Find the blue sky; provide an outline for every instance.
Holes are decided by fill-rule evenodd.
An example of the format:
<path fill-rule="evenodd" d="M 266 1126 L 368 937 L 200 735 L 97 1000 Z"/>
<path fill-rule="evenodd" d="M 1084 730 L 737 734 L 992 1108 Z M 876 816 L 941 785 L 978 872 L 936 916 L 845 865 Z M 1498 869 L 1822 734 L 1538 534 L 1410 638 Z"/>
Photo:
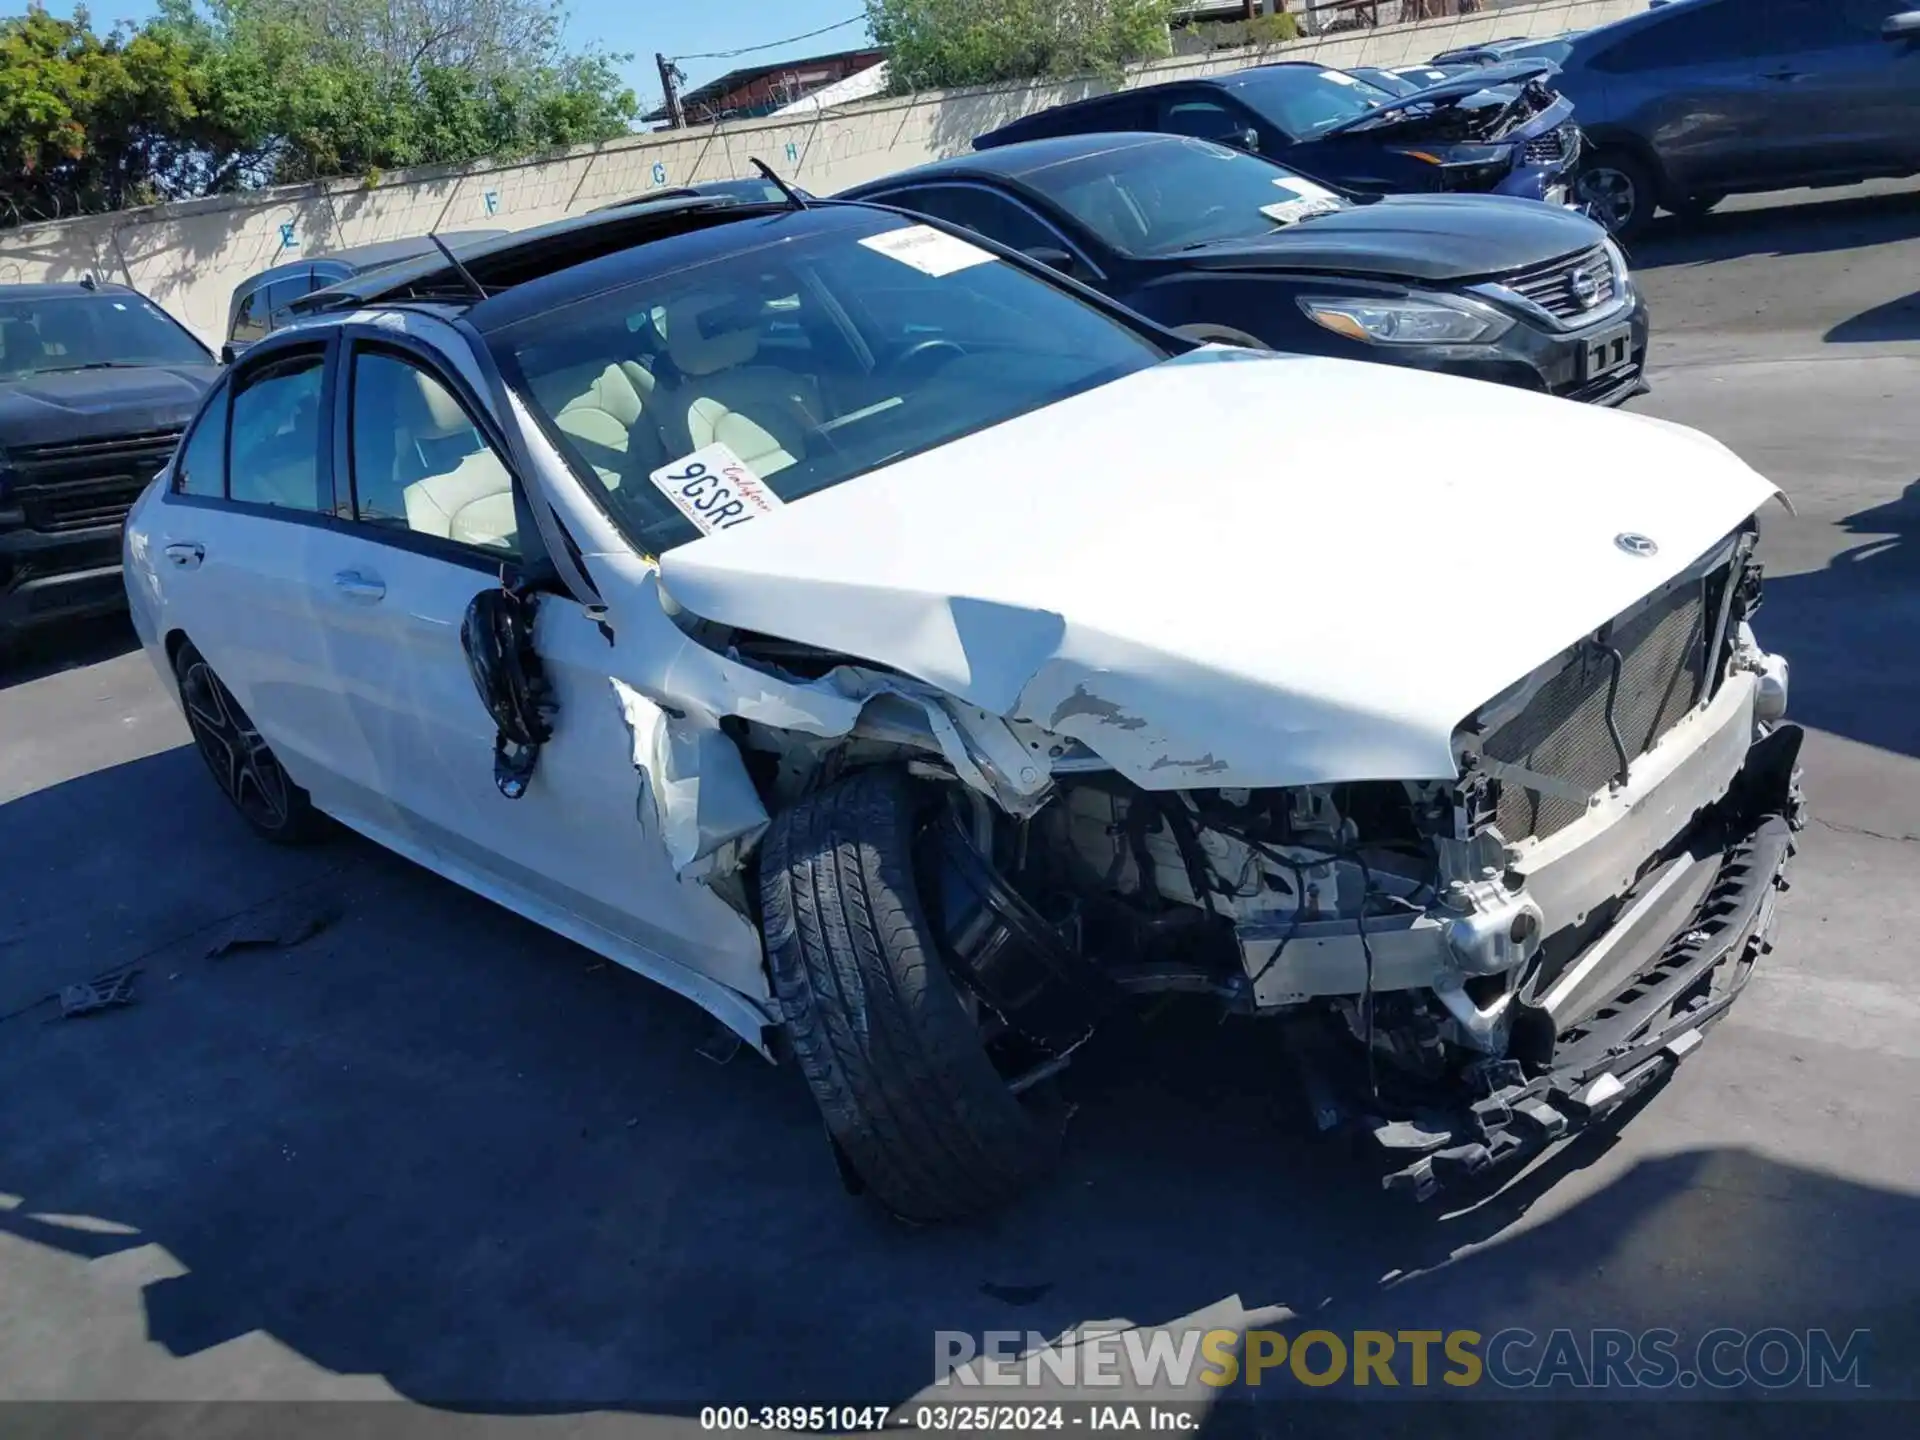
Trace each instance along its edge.
<path fill-rule="evenodd" d="M 790 44 L 732 58 L 682 59 L 680 65 L 690 88 L 747 65 L 855 48 L 867 43 L 863 0 L 640 0 L 569 0 L 568 43 L 579 48 L 593 43 L 613 53 L 632 53 L 625 75 L 648 111 L 659 105 L 660 91 L 654 53 L 675 57 L 731 51 L 803 34 L 850 19 L 857 22 Z M 104 29 L 117 19 L 144 20 L 156 7 L 145 0 L 92 0 L 90 7 L 96 28 Z M 47 0 L 46 7 L 53 14 L 70 14 L 73 0 Z M 0 14 L 20 14 L 27 7 L 18 0 L 0 0 Z"/>

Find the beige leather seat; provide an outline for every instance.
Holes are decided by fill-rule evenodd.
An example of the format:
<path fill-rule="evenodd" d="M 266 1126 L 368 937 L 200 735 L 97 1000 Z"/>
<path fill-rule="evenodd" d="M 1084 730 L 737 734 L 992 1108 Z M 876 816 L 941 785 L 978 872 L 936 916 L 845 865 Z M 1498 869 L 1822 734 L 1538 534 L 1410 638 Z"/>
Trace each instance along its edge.
<path fill-rule="evenodd" d="M 420 371 L 412 372 L 420 407 L 407 406 L 413 413 L 413 436 L 424 439 L 471 438 L 474 447 L 451 469 L 407 484 L 402 493 L 408 527 L 416 532 L 492 548 L 512 548 L 516 543 L 517 525 L 509 472 L 479 434 L 454 397 Z"/>
<path fill-rule="evenodd" d="M 554 418 L 557 427 L 575 441 L 582 455 L 609 489 L 617 489 L 628 478 L 646 474 L 664 464 L 668 457 L 646 413 L 646 400 L 655 393 L 654 376 L 635 360 L 612 363 L 595 362 L 547 373 L 534 382 L 535 396 Z"/>
<path fill-rule="evenodd" d="M 685 454 L 717 442 L 724 443 L 760 476 L 772 475 L 806 457 L 805 434 L 819 412 L 817 389 L 811 377 L 774 367 L 754 364 L 759 348 L 758 327 L 737 322 L 740 301 L 735 296 L 713 294 L 684 297 L 663 307 L 667 354 L 681 378 L 674 387 L 659 386 L 652 397 L 669 450 Z"/>

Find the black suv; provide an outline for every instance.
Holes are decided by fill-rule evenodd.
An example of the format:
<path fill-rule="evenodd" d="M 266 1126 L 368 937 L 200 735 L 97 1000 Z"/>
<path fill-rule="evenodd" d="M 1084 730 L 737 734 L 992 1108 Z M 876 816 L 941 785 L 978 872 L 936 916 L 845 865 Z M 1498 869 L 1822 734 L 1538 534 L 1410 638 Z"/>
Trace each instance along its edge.
<path fill-rule="evenodd" d="M 120 571 L 122 522 L 132 502 L 170 456 L 180 432 L 219 371 L 213 356 L 188 331 L 134 289 L 89 281 L 0 286 L 0 647 L 28 624 L 120 609 L 126 604 Z"/>

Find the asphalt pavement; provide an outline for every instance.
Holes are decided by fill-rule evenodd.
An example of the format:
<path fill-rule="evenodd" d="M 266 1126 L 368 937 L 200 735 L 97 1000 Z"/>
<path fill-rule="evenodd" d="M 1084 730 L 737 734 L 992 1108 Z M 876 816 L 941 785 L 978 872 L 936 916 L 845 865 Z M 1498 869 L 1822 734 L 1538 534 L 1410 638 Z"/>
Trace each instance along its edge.
<path fill-rule="evenodd" d="M 802 1081 L 745 1053 L 719 1065 L 699 1052 L 712 1027 L 691 1005 L 353 838 L 297 853 L 255 842 L 212 788 L 147 663 L 118 624 L 57 637 L 0 678 L 0 1016 L 130 961 L 141 967 L 132 1007 L 64 1022 L 45 1003 L 0 1021 L 0 1400 L 392 1398 L 571 1431 L 593 1407 L 688 1417 L 714 1401 L 904 1401 L 933 1380 L 936 1330 L 1058 1332 L 1089 1321 L 1380 1330 L 1590 1327 L 1873 1332 L 1867 1375 L 1877 1395 L 1914 1394 L 1920 1300 L 1920 667 L 1920 188 L 1886 186 L 1737 203 L 1697 224 L 1657 223 L 1634 256 L 1656 323 L 1654 390 L 1638 407 L 1712 432 L 1781 484 L 1798 513 L 1767 516 L 1762 640 L 1790 656 L 1812 811 L 1774 951 L 1728 1019 L 1626 1128 L 1565 1147 L 1497 1196 L 1449 1211 L 1377 1196 L 1348 1159 L 1305 1134 L 1296 1096 L 1257 1026 L 1197 1026 L 1176 1014 L 1118 1042 L 1077 1077 L 1066 1160 L 1057 1178 L 1010 1212 L 970 1228 L 910 1230 L 843 1195 Z M 142 1433 L 219 1434 L 233 1411 L 190 1408 L 139 1414 Z M 1497 602 L 1519 605 L 1554 573 L 1548 555 L 1505 557 Z M 1497 435 L 1450 437 L 1555 483 L 1553 455 L 1505 456 Z"/>

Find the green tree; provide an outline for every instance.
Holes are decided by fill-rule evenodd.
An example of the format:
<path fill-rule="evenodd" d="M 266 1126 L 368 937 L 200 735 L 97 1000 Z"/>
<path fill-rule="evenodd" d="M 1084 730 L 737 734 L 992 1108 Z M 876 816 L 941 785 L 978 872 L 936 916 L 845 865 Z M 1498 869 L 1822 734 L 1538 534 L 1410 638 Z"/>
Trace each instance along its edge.
<path fill-rule="evenodd" d="M 199 37 L 207 59 L 208 84 L 219 113 L 246 142 L 211 184 L 287 182 L 407 166 L 517 157 L 546 148 L 611 139 L 629 131 L 639 105 L 616 68 L 625 57 L 563 49 L 558 0 L 202 0 L 164 0 L 160 25 L 179 35 Z"/>
<path fill-rule="evenodd" d="M 193 154 L 231 143 L 210 107 L 206 78 L 195 49 L 180 36 L 121 25 L 103 36 L 94 33 L 87 11 L 78 8 L 71 19 L 55 19 L 38 7 L 0 22 L 0 222 L 16 222 L 148 202 L 173 193 Z"/>
<path fill-rule="evenodd" d="M 1113 77 L 1127 64 L 1167 54 L 1174 0 L 867 0 L 868 21 L 876 42 L 889 50 L 889 79 L 896 92 L 1034 78 L 1095 74 Z"/>

